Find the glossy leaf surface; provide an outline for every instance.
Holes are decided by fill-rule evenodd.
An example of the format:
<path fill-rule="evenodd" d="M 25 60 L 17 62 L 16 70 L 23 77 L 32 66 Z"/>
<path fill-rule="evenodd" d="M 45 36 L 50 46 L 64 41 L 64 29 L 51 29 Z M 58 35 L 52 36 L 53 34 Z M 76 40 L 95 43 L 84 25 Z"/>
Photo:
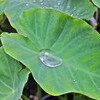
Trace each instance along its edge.
<path fill-rule="evenodd" d="M 100 8 L 100 0 L 92 0 L 95 5 Z"/>
<path fill-rule="evenodd" d="M 27 81 L 27 79 L 29 71 L 26 69 L 24 69 L 22 70 L 21 64 L 20 64 L 15 60 L 9 56 L 5 53 L 2 47 L 0 49 L 0 100 L 16 100 L 20 98 L 21 97 L 25 82 Z"/>
<path fill-rule="evenodd" d="M 64 13 L 59 12 L 59 11 L 48 9 L 30 9 L 32 10 L 25 11 L 20 17 L 20 21 L 19 25 L 21 32 L 22 33 L 16 34 L 11 34 L 3 33 L 2 36 L 2 42 L 5 50 L 8 54 L 21 62 L 25 65 L 31 70 L 33 75 L 35 79 L 38 83 L 44 90 L 50 94 L 55 95 L 60 95 L 66 93 L 72 92 L 76 92 L 81 93 L 93 98 L 100 99 L 100 46 L 100 35 L 90 26 L 82 20 L 74 18 Z M 59 66 L 53 67 L 47 66 L 48 62 L 50 62 L 49 66 L 50 65 L 54 63 L 55 64 L 53 61 L 55 60 L 57 64 L 57 62 L 56 58 L 61 58 L 62 62 Z M 43 59 L 44 60 L 40 60 L 40 55 L 41 50 L 47 50 L 47 52 L 42 55 Z M 45 63 L 42 62 L 44 61 Z"/>
<path fill-rule="evenodd" d="M 72 16 L 85 19 L 89 19 L 93 16 L 93 12 L 94 13 L 96 9 L 95 8 L 89 0 L 80 0 L 82 1 L 78 0 L 3 0 L 6 2 L 2 3 L 1 2 L 0 8 L 0 12 L 3 12 L 4 11 L 8 17 L 12 25 L 14 25 L 15 29 L 16 27 L 16 25 L 18 21 L 20 13 L 25 10 L 32 8 L 47 8 L 54 9 L 67 13 Z"/>

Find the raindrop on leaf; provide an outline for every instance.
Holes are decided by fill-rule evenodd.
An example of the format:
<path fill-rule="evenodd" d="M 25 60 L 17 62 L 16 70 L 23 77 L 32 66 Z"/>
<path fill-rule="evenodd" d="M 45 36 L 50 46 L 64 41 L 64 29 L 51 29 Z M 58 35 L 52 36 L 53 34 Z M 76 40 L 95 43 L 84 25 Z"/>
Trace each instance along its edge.
<path fill-rule="evenodd" d="M 73 14 L 70 15 L 73 16 Z"/>
<path fill-rule="evenodd" d="M 53 9 L 53 7 L 50 7 L 48 8 Z"/>
<path fill-rule="evenodd" d="M 39 54 L 39 57 L 42 63 L 47 66 L 50 67 L 56 67 L 61 65 L 62 63 L 62 59 L 55 55 L 54 53 L 47 49 L 43 49 L 45 50 L 41 50 Z"/>
<path fill-rule="evenodd" d="M 27 6 L 29 6 L 28 2 L 26 5 Z"/>
<path fill-rule="evenodd" d="M 74 80 L 73 80 L 74 82 L 76 81 Z"/>
<path fill-rule="evenodd" d="M 60 4 L 61 3 L 58 3 L 58 7 Z"/>

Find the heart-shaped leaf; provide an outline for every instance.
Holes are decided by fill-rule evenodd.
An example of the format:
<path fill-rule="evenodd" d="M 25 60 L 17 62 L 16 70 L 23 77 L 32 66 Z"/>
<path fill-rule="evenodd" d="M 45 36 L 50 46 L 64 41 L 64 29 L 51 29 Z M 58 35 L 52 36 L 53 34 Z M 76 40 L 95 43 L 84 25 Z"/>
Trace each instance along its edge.
<path fill-rule="evenodd" d="M 0 49 L 0 100 L 15 100 L 19 99 L 22 94 L 22 92 L 23 88 L 28 76 L 29 72 L 27 69 L 24 69 L 22 70 L 21 64 L 20 64 L 15 60 L 9 56 L 5 53 L 2 47 Z"/>
<path fill-rule="evenodd" d="M 18 60 L 27 66 L 31 70 L 33 75 L 35 79 L 42 88 L 47 92 L 53 95 L 59 95 L 70 92 L 76 92 L 81 93 L 93 98 L 100 99 L 100 60 L 99 62 L 100 56 L 100 35 L 90 26 L 85 22 L 79 19 L 74 18 L 64 13 L 51 9 L 30 9 L 32 10 L 25 11 L 20 17 L 20 21 L 19 26 L 22 33 L 18 34 L 8 34 L 6 33 L 2 34 L 2 42 L 4 46 L 5 51 L 11 56 Z"/>
<path fill-rule="evenodd" d="M 0 6 L 1 11 L 0 12 L 3 12 L 4 11 L 10 20 L 11 24 L 16 28 L 19 16 L 21 12 L 27 9 L 34 8 L 49 8 L 54 9 L 70 14 L 72 16 L 84 19 L 90 19 L 93 15 L 93 14 L 96 10 L 95 8 L 89 0 L 80 0 L 82 1 L 78 0 L 4 0 L 7 1 Z"/>
<path fill-rule="evenodd" d="M 92 0 L 95 5 L 100 8 L 100 0 Z"/>

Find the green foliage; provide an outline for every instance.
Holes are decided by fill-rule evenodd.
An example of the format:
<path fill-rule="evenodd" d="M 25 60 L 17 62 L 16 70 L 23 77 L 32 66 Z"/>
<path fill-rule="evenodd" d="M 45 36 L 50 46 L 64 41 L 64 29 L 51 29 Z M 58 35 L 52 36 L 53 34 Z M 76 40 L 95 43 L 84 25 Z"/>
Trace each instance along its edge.
<path fill-rule="evenodd" d="M 100 0 L 92 0 L 95 5 L 100 8 Z"/>
<path fill-rule="evenodd" d="M 4 0 L 0 0 L 0 4 L 4 3 L 6 1 Z"/>
<path fill-rule="evenodd" d="M 36 81 L 44 90 L 50 94 L 55 95 L 60 95 L 65 93 L 74 92 L 80 93 L 99 100 L 100 98 L 100 60 L 99 62 L 100 56 L 100 35 L 93 29 L 88 24 L 81 20 L 70 16 L 64 13 L 51 9 L 42 9 L 36 8 L 38 9 L 33 9 L 25 11 L 21 14 L 18 29 L 19 34 L 13 34 L 3 33 L 1 39 L 5 50 L 7 54 L 16 59 L 28 67 L 31 71 Z M 52 68 L 48 66 L 47 66 L 41 62 L 39 54 L 42 49 L 48 49 L 52 51 L 55 54 L 62 59 L 62 63 L 60 66 Z"/>
<path fill-rule="evenodd" d="M 7 0 L 0 0 L 0 14 L 2 14 L 4 12 L 5 6 Z"/>
<path fill-rule="evenodd" d="M 2 21 L 4 14 L 1 14 L 0 17 L 0 23 Z"/>
<path fill-rule="evenodd" d="M 78 0 L 6 0 L 5 4 L 4 2 L 3 4 L 0 8 L 1 10 L 0 12 L 3 12 L 4 11 L 8 17 L 12 25 L 16 28 L 17 25 L 16 25 L 18 22 L 19 15 L 20 15 L 22 11 L 32 8 L 49 8 L 54 9 L 67 13 L 72 16 L 85 19 L 90 19 L 95 11 L 97 10 L 95 8 L 90 1 L 89 3 L 89 0 L 80 0 L 82 1 Z"/>
<path fill-rule="evenodd" d="M 99 23 L 99 9 L 93 17 L 95 11 L 100 8 L 100 0 L 0 0 L 0 47 L 0 63 L 0 100 L 17 100 L 22 96 L 25 100 L 29 99 L 26 96 L 22 95 L 23 88 L 29 74 L 31 72 L 34 77 L 35 81 L 39 84 L 37 91 L 38 99 L 41 99 L 42 93 L 40 87 L 45 90 L 49 94 L 58 96 L 63 94 L 72 92 L 81 94 L 79 95 L 75 94 L 73 100 L 92 100 L 91 98 L 98 100 L 100 100 L 100 60 L 99 62 L 100 56 L 100 36 L 98 32 L 97 32 L 90 26 L 85 22 L 81 19 L 90 20 L 90 24 L 94 25 L 96 23 L 95 27 L 98 31 Z M 69 99 L 67 95 L 56 97 L 60 100 L 65 100 Z M 24 64 L 24 69 L 20 63 Z M 17 31 L 19 33 L 12 33 Z M 12 26 L 15 28 L 14 30 Z M 13 32 L 9 34 L 9 32 Z M 86 96 L 80 95 L 82 94 Z"/>
<path fill-rule="evenodd" d="M 15 60 L 9 56 L 5 53 L 2 47 L 0 49 L 0 100 L 15 100 L 19 98 L 20 98 L 21 95 L 23 90 L 24 85 L 27 79 L 28 73 L 29 73 L 28 69 L 24 68 L 26 69 L 22 69 L 21 63 L 20 65 L 16 60 Z"/>

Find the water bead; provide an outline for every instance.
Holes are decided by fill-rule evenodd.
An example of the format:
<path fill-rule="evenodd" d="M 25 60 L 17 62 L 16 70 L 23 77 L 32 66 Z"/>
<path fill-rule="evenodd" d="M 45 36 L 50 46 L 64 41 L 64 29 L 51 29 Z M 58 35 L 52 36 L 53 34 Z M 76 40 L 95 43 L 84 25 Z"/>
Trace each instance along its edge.
<path fill-rule="evenodd" d="M 40 59 L 43 64 L 49 67 L 57 67 L 61 65 L 62 63 L 62 59 L 57 56 L 51 51 L 47 49 L 44 49 L 40 51 L 39 56 Z"/>

